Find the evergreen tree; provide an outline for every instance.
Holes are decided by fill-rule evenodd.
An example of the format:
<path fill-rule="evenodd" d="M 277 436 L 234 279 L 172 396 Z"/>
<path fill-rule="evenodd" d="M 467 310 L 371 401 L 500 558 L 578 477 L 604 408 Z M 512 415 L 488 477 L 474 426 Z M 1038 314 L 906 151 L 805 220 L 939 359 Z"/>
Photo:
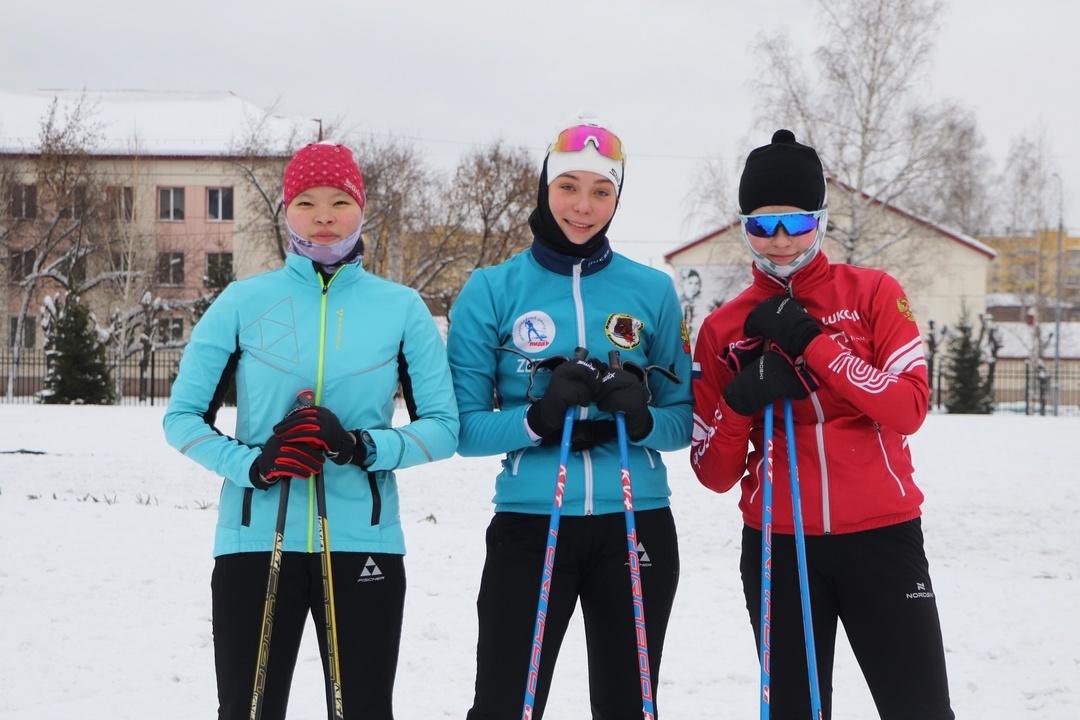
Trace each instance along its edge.
<path fill-rule="evenodd" d="M 993 397 L 991 384 L 981 376 L 980 369 L 984 361 L 983 353 L 979 343 L 972 338 L 973 330 L 967 308 L 963 306 L 961 312 L 960 319 L 947 343 L 943 372 L 948 384 L 948 395 L 945 403 L 948 413 L 975 414 L 990 414 L 993 410 Z"/>
<path fill-rule="evenodd" d="M 77 294 L 68 293 L 60 308 L 49 297 L 43 310 L 43 324 L 46 336 L 47 374 L 45 380 L 45 389 L 41 396 L 42 402 L 49 404 L 110 404 L 114 402 L 111 378 L 104 345 L 99 339 L 89 310 L 79 303 Z"/>

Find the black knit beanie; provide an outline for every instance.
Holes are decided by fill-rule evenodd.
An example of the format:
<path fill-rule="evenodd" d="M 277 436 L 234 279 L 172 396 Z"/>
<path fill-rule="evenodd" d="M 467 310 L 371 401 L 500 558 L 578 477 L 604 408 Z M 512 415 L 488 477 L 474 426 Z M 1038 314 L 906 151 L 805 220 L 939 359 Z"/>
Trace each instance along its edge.
<path fill-rule="evenodd" d="M 826 200 L 826 189 L 822 166 L 815 149 L 797 142 L 793 133 L 786 129 L 779 129 L 772 136 L 771 144 L 756 148 L 747 157 L 739 188 L 739 204 L 741 214 L 749 214 L 761 207 L 779 205 L 793 206 L 808 211 L 815 211 L 824 208 Z"/>

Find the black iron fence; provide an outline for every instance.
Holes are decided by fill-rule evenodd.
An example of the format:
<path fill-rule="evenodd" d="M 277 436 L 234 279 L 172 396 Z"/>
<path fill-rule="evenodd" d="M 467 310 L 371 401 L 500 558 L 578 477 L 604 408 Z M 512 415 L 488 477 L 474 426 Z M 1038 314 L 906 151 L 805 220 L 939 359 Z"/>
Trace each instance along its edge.
<path fill-rule="evenodd" d="M 1043 359 L 1036 362 L 1029 360 L 999 360 L 994 367 L 993 388 L 995 413 L 1014 413 L 1034 415 L 1053 415 L 1080 416 L 1080 362 L 1073 360 L 1061 361 L 1056 368 L 1052 359 Z M 938 367 L 932 380 L 932 408 L 944 411 L 948 400 L 948 384 Z M 988 368 L 984 365 L 983 372 L 984 379 Z"/>
<path fill-rule="evenodd" d="M 1035 363 L 1028 361 L 999 361 L 995 367 L 993 384 L 996 413 L 1016 413 L 1036 415 L 1054 415 L 1056 406 L 1058 415 L 1080 416 L 1080 362 L 1069 361 L 1058 364 L 1055 384 L 1055 367 L 1051 359 Z M 110 362 L 118 404 L 162 404 L 167 402 L 183 349 L 169 348 Z M 17 375 L 13 380 L 10 398 L 7 389 L 13 363 L 12 350 L 0 351 L 0 402 L 39 403 L 47 370 L 45 354 L 40 350 L 22 350 Z M 932 408 L 944 411 L 948 396 L 948 386 L 936 367 L 932 384 Z"/>
<path fill-rule="evenodd" d="M 156 350 L 126 358 L 110 358 L 109 363 L 117 404 L 132 405 L 145 405 L 166 404 L 183 349 L 169 348 Z M 13 374 L 15 361 L 13 351 L 9 348 L 0 353 L 0 403 L 38 403 L 45 388 L 45 378 L 47 374 L 47 360 L 43 350 L 21 350 L 16 373 Z"/>

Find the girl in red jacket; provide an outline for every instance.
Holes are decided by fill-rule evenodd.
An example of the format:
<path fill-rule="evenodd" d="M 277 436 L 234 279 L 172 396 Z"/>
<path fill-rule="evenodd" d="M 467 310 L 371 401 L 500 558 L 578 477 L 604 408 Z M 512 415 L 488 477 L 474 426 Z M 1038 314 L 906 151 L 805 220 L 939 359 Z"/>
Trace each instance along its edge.
<path fill-rule="evenodd" d="M 753 260 L 753 284 L 704 320 L 694 352 L 694 437 L 690 461 L 701 483 L 723 493 L 739 482 L 744 523 L 741 570 L 747 608 L 760 644 L 762 484 L 764 470 L 763 408 L 787 396 L 792 401 L 818 667 L 824 718 L 830 718 L 832 671 L 837 620 L 842 624 L 883 719 L 952 720 L 939 619 L 924 549 L 920 518 L 923 496 L 913 481 L 907 436 L 919 429 L 928 410 L 929 386 L 919 331 L 900 283 L 883 271 L 830 263 L 820 249 L 827 228 L 826 189 L 822 167 L 814 149 L 798 143 L 790 130 L 778 130 L 769 144 L 750 152 L 738 189 L 742 226 Z M 805 718 L 810 710 L 810 695 L 795 551 L 792 507 L 781 406 L 776 407 L 772 556 L 770 705 L 772 718 Z"/>

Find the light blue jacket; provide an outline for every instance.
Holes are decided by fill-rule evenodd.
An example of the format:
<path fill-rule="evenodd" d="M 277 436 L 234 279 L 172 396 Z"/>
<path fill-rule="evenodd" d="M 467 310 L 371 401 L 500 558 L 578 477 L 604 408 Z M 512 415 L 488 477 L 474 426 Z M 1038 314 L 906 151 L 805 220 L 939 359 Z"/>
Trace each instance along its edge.
<path fill-rule="evenodd" d="M 346 429 L 367 429 L 376 446 L 376 462 L 365 471 L 353 464 L 339 466 L 327 461 L 324 471 L 331 550 L 405 554 L 394 469 L 450 457 L 455 450 L 459 424 L 444 343 L 425 304 L 414 290 L 367 273 L 358 262 L 344 266 L 327 282 L 306 257 L 290 254 L 283 268 L 229 284 L 196 325 L 183 356 L 163 423 L 167 441 L 191 459 L 224 477 L 214 549 L 214 555 L 272 550 L 281 483 L 266 491 L 252 488 L 248 472 L 275 425 L 295 406 L 300 390 L 315 389 L 317 403 L 334 411 Z M 314 483 L 292 480 L 283 550 L 319 552 Z M 235 370 L 238 411 L 234 438 L 219 432 L 214 420 L 223 382 Z M 399 380 L 414 411 L 412 422 L 394 429 L 392 423 Z"/>
<path fill-rule="evenodd" d="M 461 418 L 460 454 L 473 456 L 505 454 L 494 497 L 495 510 L 540 514 L 551 513 L 558 465 L 559 445 L 541 446 L 531 438 L 525 426 L 530 376 L 527 362 L 557 355 L 571 357 L 578 346 L 607 363 L 609 350 L 618 350 L 622 361 L 644 366 L 657 365 L 676 374 L 683 382 L 677 384 L 655 373 L 651 375 L 653 431 L 628 447 L 635 511 L 669 506 L 670 489 L 660 451 L 673 451 L 689 446 L 692 432 L 691 357 L 677 297 L 670 276 L 612 252 L 606 242 L 603 249 L 586 261 L 563 256 L 534 241 L 533 247 L 496 266 L 474 271 L 453 306 L 447 346 Z M 617 441 L 612 440 L 591 450 L 570 454 L 562 513 L 576 516 L 624 511 Z M 538 372 L 532 394 L 539 398 L 547 386 L 549 373 Z M 582 419 L 611 419 L 593 406 L 578 412 Z M 497 351 L 496 347 L 512 348 L 513 352 Z"/>

